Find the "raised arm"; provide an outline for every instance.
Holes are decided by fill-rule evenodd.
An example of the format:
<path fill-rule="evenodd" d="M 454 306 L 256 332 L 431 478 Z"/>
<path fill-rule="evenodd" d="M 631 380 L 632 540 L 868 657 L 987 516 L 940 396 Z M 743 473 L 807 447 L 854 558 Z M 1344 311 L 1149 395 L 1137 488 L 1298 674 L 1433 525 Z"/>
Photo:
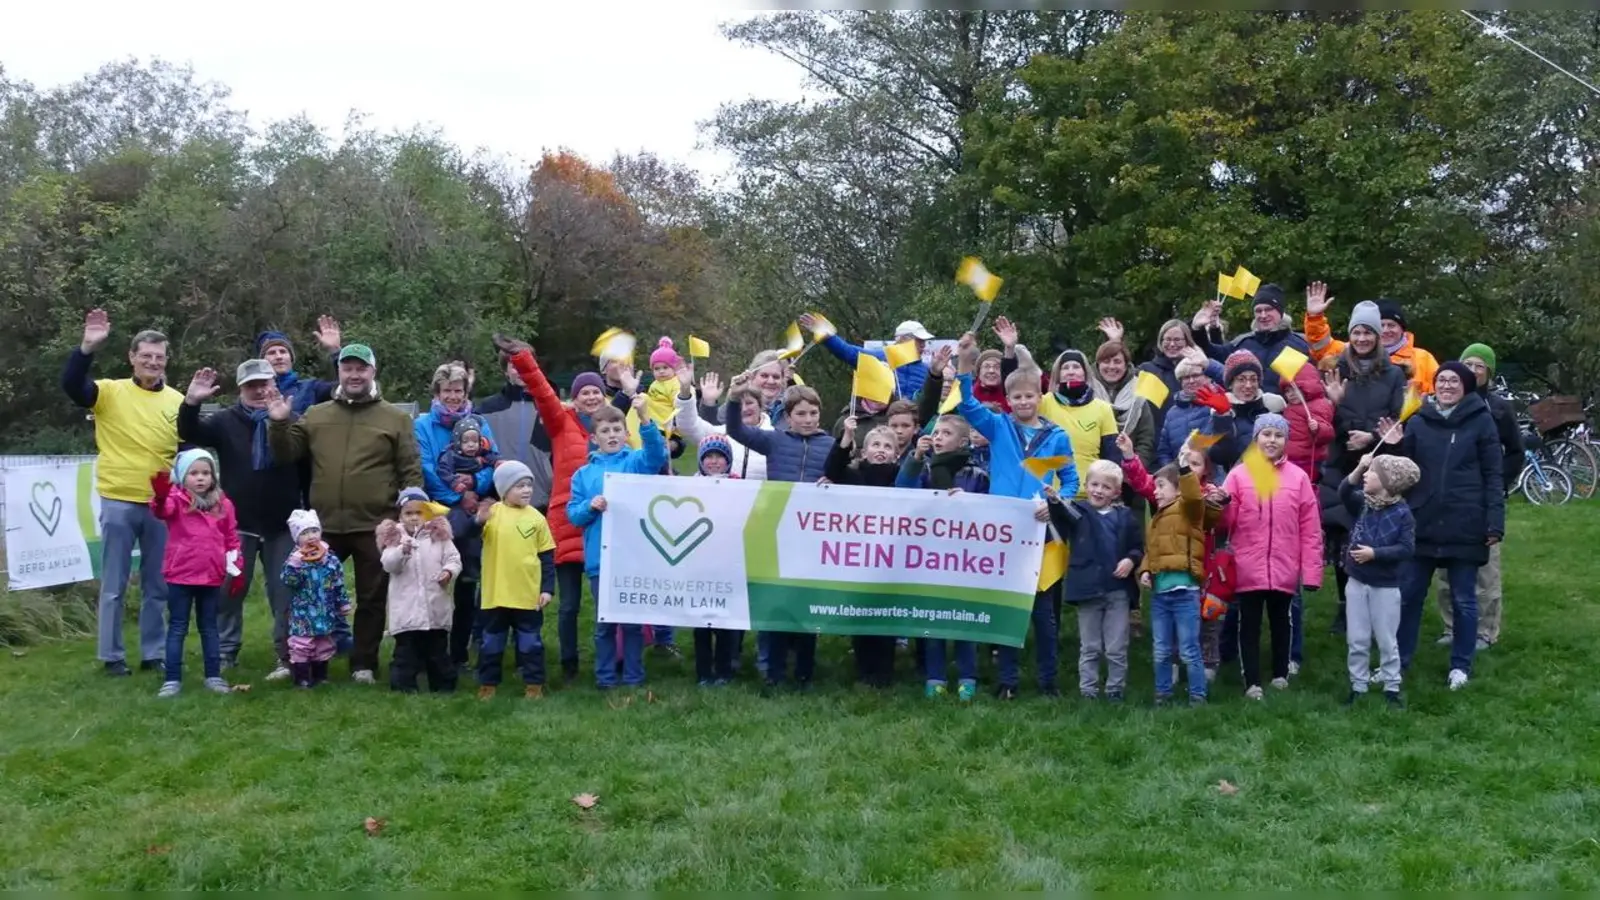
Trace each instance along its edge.
<path fill-rule="evenodd" d="M 743 420 L 742 410 L 737 399 L 728 401 L 724 407 L 723 416 L 728 437 L 756 453 L 766 456 L 771 455 L 773 433 L 747 425 Z"/>

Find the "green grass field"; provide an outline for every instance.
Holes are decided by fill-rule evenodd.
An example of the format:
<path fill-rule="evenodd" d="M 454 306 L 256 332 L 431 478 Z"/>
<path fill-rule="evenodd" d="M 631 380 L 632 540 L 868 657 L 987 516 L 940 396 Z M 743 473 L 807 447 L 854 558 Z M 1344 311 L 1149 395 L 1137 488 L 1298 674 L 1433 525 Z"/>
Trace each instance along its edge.
<path fill-rule="evenodd" d="M 1208 709 L 1151 709 L 1148 640 L 1137 645 L 1130 705 L 1093 708 L 1076 699 L 930 703 L 909 675 L 891 694 L 852 689 L 845 640 L 828 638 L 817 691 L 763 700 L 752 683 L 710 692 L 695 687 L 690 664 L 649 659 L 654 702 L 610 703 L 586 681 L 531 703 L 515 692 L 483 704 L 467 688 L 453 697 L 405 696 L 345 682 L 308 694 L 260 681 L 271 661 L 263 604 L 253 600 L 246 659 L 233 680 L 254 682 L 252 692 L 216 697 L 198 689 L 198 640 L 191 635 L 187 692 L 174 702 L 155 699 L 156 677 L 103 678 L 88 640 L 49 644 L 0 657 L 0 886 L 8 888 L 933 888 L 1202 889 L 1267 887 L 1557 889 L 1600 887 L 1600 695 L 1589 659 L 1600 616 L 1589 599 L 1599 578 L 1600 525 L 1590 504 L 1547 510 L 1517 506 L 1505 552 L 1507 626 L 1464 693 L 1444 690 L 1446 659 L 1431 612 L 1403 713 L 1390 713 L 1376 696 L 1352 712 L 1342 708 L 1344 643 L 1328 636 L 1332 589 L 1310 597 L 1306 674 L 1259 706 L 1242 700 L 1236 673 L 1225 673 Z M 586 791 L 601 799 L 587 812 L 570 799 Z M 387 821 L 377 837 L 363 829 L 368 816 Z M 554 624 L 545 629 L 554 668 Z"/>

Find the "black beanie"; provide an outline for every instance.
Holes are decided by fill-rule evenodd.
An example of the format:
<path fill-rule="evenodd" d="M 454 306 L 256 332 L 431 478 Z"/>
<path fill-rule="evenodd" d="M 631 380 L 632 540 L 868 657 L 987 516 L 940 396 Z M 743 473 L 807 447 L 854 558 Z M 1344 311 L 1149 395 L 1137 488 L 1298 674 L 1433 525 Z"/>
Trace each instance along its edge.
<path fill-rule="evenodd" d="M 1273 306 L 1281 315 L 1285 310 L 1285 304 L 1284 293 L 1281 287 L 1271 282 L 1260 287 L 1253 298 L 1253 305 L 1258 306 L 1263 304 Z"/>
<path fill-rule="evenodd" d="M 1377 302 L 1381 319 L 1391 320 L 1397 323 L 1404 329 L 1409 328 L 1400 303 L 1393 299 L 1380 297 Z"/>
<path fill-rule="evenodd" d="M 1450 360 L 1440 365 L 1439 372 L 1448 371 L 1456 373 L 1461 380 L 1466 394 L 1474 393 L 1477 389 L 1477 380 L 1474 371 L 1459 360 Z M 1437 379 L 1437 372 L 1434 378 Z"/>

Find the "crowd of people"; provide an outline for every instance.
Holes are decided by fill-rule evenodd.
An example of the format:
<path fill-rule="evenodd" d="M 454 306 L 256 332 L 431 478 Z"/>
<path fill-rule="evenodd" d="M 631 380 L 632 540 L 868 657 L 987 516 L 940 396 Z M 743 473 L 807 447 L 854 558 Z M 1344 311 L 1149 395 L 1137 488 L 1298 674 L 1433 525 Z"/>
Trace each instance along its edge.
<path fill-rule="evenodd" d="M 291 338 L 267 331 L 236 372 L 237 402 L 205 414 L 223 386 L 213 369 L 197 370 L 182 393 L 167 384 L 167 337 L 141 330 L 129 341 L 130 378 L 92 378 L 90 369 L 112 332 L 105 312 L 92 310 L 62 376 L 68 397 L 94 414 L 104 541 L 97 652 L 109 676 L 132 675 L 123 643 L 123 611 L 135 545 L 142 555 L 138 668 L 161 673 L 160 696 L 178 694 L 189 622 L 199 631 L 205 688 L 224 693 L 244 640 L 243 602 L 259 564 L 273 620 L 274 680 L 310 688 L 328 679 L 330 660 L 346 653 L 354 682 L 375 683 L 385 634 L 394 638 L 388 676 L 393 690 L 451 692 L 475 649 L 478 696 L 497 693 L 508 643 L 527 697 L 544 696 L 544 609 L 555 601 L 557 656 L 566 685 L 580 678 L 579 618 L 585 583 L 597 594 L 606 472 L 673 475 L 673 460 L 688 454 L 699 476 L 962 491 L 1029 500 L 1069 555 L 1061 578 L 1040 584 L 1031 615 L 1034 678 L 1041 694 L 1056 696 L 1063 606 L 1077 613 L 1079 693 L 1086 698 L 1123 701 L 1130 641 L 1150 632 L 1157 704 L 1206 702 L 1222 668 L 1236 662 L 1246 698 L 1286 689 L 1303 665 L 1304 593 L 1318 589 L 1330 565 L 1340 590 L 1334 630 L 1347 636 L 1350 704 L 1376 686 L 1394 707 L 1421 640 L 1425 600 L 1439 572 L 1449 688 L 1467 685 L 1476 655 L 1499 639 L 1505 484 L 1521 469 L 1522 441 L 1509 408 L 1488 393 L 1496 354 L 1478 343 L 1443 364 L 1417 344 L 1400 305 L 1385 298 L 1353 305 L 1343 341 L 1333 338 L 1326 286 L 1308 286 L 1303 330 L 1295 331 L 1278 285 L 1256 291 L 1250 331 L 1229 339 L 1216 300 L 1157 329 L 1150 358 L 1139 363 L 1119 321 L 1102 319 L 1098 347 L 1061 350 L 1044 369 L 1005 317 L 994 320 L 991 350 L 972 332 L 933 352 L 931 333 L 915 320 L 899 324 L 895 398 L 849 397 L 828 429 L 821 396 L 796 373 L 794 352 L 764 351 L 730 379 L 696 371 L 666 337 L 650 350 L 647 381 L 628 358 L 601 358 L 560 396 L 527 343 L 494 338 L 503 385 L 477 402 L 471 365 L 447 360 L 433 374 L 429 410 L 414 419 L 383 397 L 373 348 L 344 341 L 338 322 L 323 316 L 315 336 L 335 378 L 302 378 Z M 1019 696 L 1023 654 L 1015 647 L 860 636 L 850 642 L 858 680 L 888 687 L 905 655 L 931 698 L 947 694 L 952 662 L 960 701 L 977 697 L 982 659 L 996 656 L 996 697 Z M 592 676 L 600 689 L 643 685 L 646 651 L 680 655 L 672 628 L 598 623 L 593 635 Z M 753 662 L 765 686 L 810 685 L 816 666 L 816 634 L 759 632 Z M 744 655 L 744 633 L 694 629 L 695 675 L 708 688 L 737 679 Z M 817 315 L 797 323 L 842 364 L 887 353 L 849 343 Z"/>

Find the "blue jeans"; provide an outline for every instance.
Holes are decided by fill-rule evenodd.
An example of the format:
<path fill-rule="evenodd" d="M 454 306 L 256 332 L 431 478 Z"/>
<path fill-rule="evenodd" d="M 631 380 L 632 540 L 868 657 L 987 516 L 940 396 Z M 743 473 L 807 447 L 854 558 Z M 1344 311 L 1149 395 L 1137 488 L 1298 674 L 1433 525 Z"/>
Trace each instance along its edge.
<path fill-rule="evenodd" d="M 1063 586 L 1059 583 L 1048 590 L 1036 593 L 1032 614 L 1037 670 L 1037 680 L 1041 689 L 1052 689 L 1056 686 L 1058 663 L 1058 644 L 1059 624 L 1056 618 L 1055 598 Z M 1002 687 L 1016 688 L 1020 682 L 1020 648 L 1000 646 L 998 658 L 1000 683 Z"/>
<path fill-rule="evenodd" d="M 771 632 L 762 632 L 756 633 L 756 665 L 758 673 L 764 678 L 767 672 L 770 659 L 772 639 Z"/>
<path fill-rule="evenodd" d="M 670 647 L 675 646 L 675 641 L 674 630 L 672 626 L 667 626 L 657 625 L 652 627 L 653 641 L 653 645 L 659 647 Z"/>
<path fill-rule="evenodd" d="M 184 643 L 189 627 L 192 610 L 200 638 L 205 679 L 221 677 L 221 657 L 219 627 L 219 617 L 223 588 L 219 586 L 191 586 L 174 584 L 169 586 L 169 622 L 165 642 L 165 681 L 181 681 Z"/>
<path fill-rule="evenodd" d="M 150 512 L 148 504 L 102 498 L 100 522 L 102 549 L 101 587 L 98 605 L 98 658 L 107 662 L 126 660 L 122 634 L 126 591 L 131 578 L 133 548 L 137 545 L 141 555 L 141 598 L 139 612 L 140 660 L 155 661 L 163 658 L 168 631 L 166 623 L 167 585 L 161 573 L 167 536 L 167 526 Z"/>
<path fill-rule="evenodd" d="M 962 681 L 976 681 L 978 671 L 977 644 L 969 641 L 950 641 L 929 639 L 924 642 L 924 657 L 925 679 L 929 682 L 945 683 L 947 679 L 947 647 L 952 644 L 958 678 Z"/>
<path fill-rule="evenodd" d="M 1154 594 L 1150 605 L 1156 697 L 1169 697 L 1173 689 L 1173 676 L 1171 664 L 1174 648 L 1188 672 L 1190 698 L 1205 698 L 1208 693 L 1199 640 L 1200 596 L 1198 588 L 1180 588 Z"/>
<path fill-rule="evenodd" d="M 594 629 L 596 685 L 601 688 L 610 688 L 618 685 L 616 638 L 620 628 L 623 641 L 623 670 L 621 682 L 624 686 L 641 686 L 645 681 L 643 625 L 637 624 L 598 623 Z M 598 578 L 590 578 L 591 593 L 598 597 Z"/>
<path fill-rule="evenodd" d="M 1402 668 L 1409 668 L 1418 646 L 1425 602 L 1435 570 L 1444 567 L 1451 594 L 1453 630 L 1450 658 L 1450 667 L 1471 674 L 1476 647 L 1479 614 L 1476 587 L 1477 564 L 1460 560 L 1417 557 L 1406 564 L 1402 574 L 1402 606 L 1398 639 Z"/>

